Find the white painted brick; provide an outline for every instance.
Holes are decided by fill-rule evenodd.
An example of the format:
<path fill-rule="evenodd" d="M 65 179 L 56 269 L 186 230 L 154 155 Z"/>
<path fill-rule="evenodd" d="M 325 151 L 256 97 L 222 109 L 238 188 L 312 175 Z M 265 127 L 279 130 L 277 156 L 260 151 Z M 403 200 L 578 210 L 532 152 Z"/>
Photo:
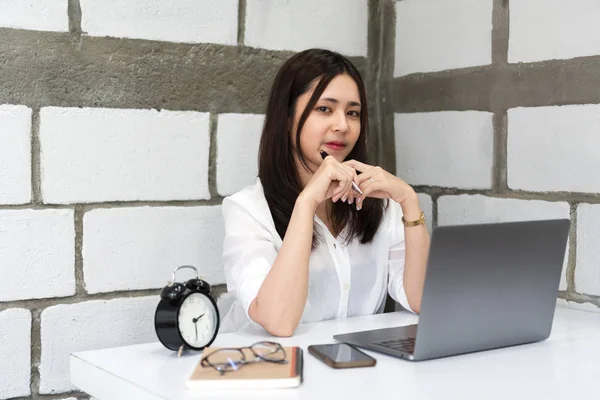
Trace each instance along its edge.
<path fill-rule="evenodd" d="M 228 45 L 237 45 L 238 15 L 238 1 L 228 0 L 131 0 L 124 1 L 114 0 L 80 0 L 82 12 L 82 30 L 92 36 L 104 36 L 134 38 L 175 42 L 200 43 L 216 43 Z"/>
<path fill-rule="evenodd" d="M 31 198 L 31 109 L 25 106 L 11 105 L 0 105 L 0 204 L 24 204 L 30 202 Z M 0 0 L 0 8 L 2 4 Z M 2 14 L 0 11 L 0 19 Z"/>
<path fill-rule="evenodd" d="M 404 0 L 396 2 L 396 31 L 394 76 L 400 76 L 418 72 L 429 72 L 491 64 L 491 37 L 493 0 L 428 0 Z"/>
<path fill-rule="evenodd" d="M 0 27 L 46 31 L 69 31 L 68 18 L 68 0 L 0 0 Z"/>
<path fill-rule="evenodd" d="M 64 203 L 148 200 L 177 200 L 206 199 L 210 197 L 208 185 L 209 129 L 209 113 L 145 110 L 76 108 L 60 108 L 50 107 L 41 109 L 41 124 L 40 128 L 42 196 L 45 203 Z"/>
<path fill-rule="evenodd" d="M 0 301 L 5 301 L 68 296 L 75 294 L 74 258 L 75 236 L 73 210 L 0 210 L 0 273 L 2 277 L 0 281 Z"/>
<path fill-rule="evenodd" d="M 449 195 L 438 198 L 438 225 L 452 225 L 505 222 L 512 222 L 528 220 L 538 220 L 562 218 L 569 218 L 570 209 L 568 202 L 552 202 L 536 200 L 528 200 L 497 198 L 480 195 Z"/>
<path fill-rule="evenodd" d="M 585 311 L 598 312 L 600 312 L 600 307 L 597 306 L 591 303 L 578 303 L 573 301 L 569 301 L 562 299 L 557 299 L 557 306 L 573 309 Z"/>
<path fill-rule="evenodd" d="M 39 369 L 40 375 L 40 393 L 45 394 L 66 392 L 77 389 L 69 382 L 69 355 L 73 352 L 145 343 L 157 341 L 153 323 L 155 310 L 159 300 L 158 295 L 140 298 L 123 298 L 105 301 L 96 300 L 75 304 L 66 304 L 50 307 L 44 310 L 41 315 L 41 356 Z"/>
<path fill-rule="evenodd" d="M 600 170 L 600 158 L 597 150 L 600 146 L 600 136 L 597 129 L 600 124 L 600 105 L 572 105 L 562 106 L 525 108 L 520 107 L 508 110 L 507 171 L 507 183 L 510 188 L 532 191 L 553 191 L 600 192 L 600 174 L 593 172 Z"/>
<path fill-rule="evenodd" d="M 22 396 L 27 396 L 31 394 L 30 385 L 31 363 L 31 314 L 29 310 L 25 309 L 8 309 L 0 312 L 0 360 L 2 360 L 2 373 L 0 373 L 0 398 L 4 399 Z"/>
<path fill-rule="evenodd" d="M 433 231 L 432 230 L 432 220 L 433 216 L 432 205 L 432 200 L 430 195 L 423 193 L 418 193 L 417 195 L 421 209 L 425 214 L 426 221 L 429 232 Z"/>
<path fill-rule="evenodd" d="M 550 59 L 563 59 L 600 54 L 600 26 L 597 19 L 600 14 L 600 3 L 596 0 L 511 0 L 509 9 L 510 13 L 510 30 L 508 58 L 509 63 L 540 61 Z"/>
<path fill-rule="evenodd" d="M 395 134 L 397 175 L 411 184 L 477 189 L 492 188 L 493 146 L 493 134 L 492 113 L 472 111 L 446 111 L 442 112 L 395 114 Z"/>
<path fill-rule="evenodd" d="M 600 295 L 600 205 L 580 204 L 577 208 L 577 244 L 575 278 L 575 290 L 579 293 L 594 295 Z"/>
<path fill-rule="evenodd" d="M 245 32 L 245 45 L 276 50 L 286 50 L 299 51 L 314 47 L 325 48 L 339 52 L 347 56 L 367 56 L 368 6 L 367 0 L 355 0 L 333 1 L 306 0 L 298 1 L 247 0 L 246 5 Z"/>
<path fill-rule="evenodd" d="M 479 195 L 459 195 L 457 196 L 443 196 L 438 199 L 438 226 L 449 225 L 457 225 L 487 223 L 512 222 L 531 220 L 570 218 L 570 208 L 567 202 L 551 202 L 535 200 L 525 200 L 496 198 Z M 559 290 L 567 290 L 566 271 L 568 261 L 569 247 L 567 243 Z"/>
<path fill-rule="evenodd" d="M 224 230 L 220 206 L 202 206 L 198 207 L 153 207 L 97 209 L 84 214 L 83 265 L 86 290 L 91 293 L 138 289 L 157 288 L 164 286 L 171 278 L 173 269 L 180 265 L 192 265 L 196 267 L 200 275 L 211 284 L 224 282 L 222 262 L 222 245 L 224 237 Z"/>
<path fill-rule="evenodd" d="M 265 115 L 241 114 L 222 114 L 218 116 L 217 131 L 217 192 L 224 196 L 230 195 L 255 182 L 258 174 L 258 158 L 259 144 Z"/>

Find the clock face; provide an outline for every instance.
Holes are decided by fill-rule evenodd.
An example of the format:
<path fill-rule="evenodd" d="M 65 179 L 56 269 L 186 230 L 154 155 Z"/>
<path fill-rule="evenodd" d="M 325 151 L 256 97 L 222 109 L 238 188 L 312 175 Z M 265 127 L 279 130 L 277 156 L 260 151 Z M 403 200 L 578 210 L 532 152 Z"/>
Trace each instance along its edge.
<path fill-rule="evenodd" d="M 178 324 L 181 335 L 185 342 L 192 347 L 197 348 L 205 347 L 212 339 L 215 333 L 217 326 L 217 316 L 214 305 L 206 296 L 200 293 L 192 293 L 186 297 L 181 305 L 178 316 Z"/>

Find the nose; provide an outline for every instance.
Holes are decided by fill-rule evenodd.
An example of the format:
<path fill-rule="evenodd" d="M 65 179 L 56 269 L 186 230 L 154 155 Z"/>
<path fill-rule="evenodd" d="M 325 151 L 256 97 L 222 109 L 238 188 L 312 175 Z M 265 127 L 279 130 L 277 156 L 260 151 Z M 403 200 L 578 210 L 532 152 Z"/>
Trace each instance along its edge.
<path fill-rule="evenodd" d="M 342 110 L 341 112 L 337 112 L 335 115 L 335 122 L 333 128 L 334 131 L 338 131 L 344 133 L 348 131 L 348 125 L 345 111 Z"/>

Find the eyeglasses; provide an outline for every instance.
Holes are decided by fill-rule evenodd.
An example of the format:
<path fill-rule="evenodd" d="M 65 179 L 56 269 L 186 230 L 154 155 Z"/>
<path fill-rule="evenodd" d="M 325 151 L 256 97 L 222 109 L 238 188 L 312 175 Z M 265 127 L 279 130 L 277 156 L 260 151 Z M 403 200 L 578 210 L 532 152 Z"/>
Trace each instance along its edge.
<path fill-rule="evenodd" d="M 253 344 L 247 347 L 231 348 L 224 348 L 216 350 L 207 355 L 202 358 L 201 363 L 203 367 L 211 367 L 218 371 L 223 375 L 227 372 L 235 371 L 248 364 L 262 362 L 266 362 L 282 364 L 287 364 L 285 349 L 279 343 L 267 341 L 262 341 Z M 246 359 L 245 349 L 249 349 L 254 357 L 253 359 Z"/>

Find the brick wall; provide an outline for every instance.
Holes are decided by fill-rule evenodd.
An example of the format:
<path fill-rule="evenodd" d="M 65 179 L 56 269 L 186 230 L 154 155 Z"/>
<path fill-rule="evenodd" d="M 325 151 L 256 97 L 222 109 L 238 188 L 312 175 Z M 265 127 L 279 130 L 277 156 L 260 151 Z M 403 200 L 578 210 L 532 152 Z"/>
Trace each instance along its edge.
<path fill-rule="evenodd" d="M 600 108 L 600 46 L 596 35 L 598 8 L 594 1 L 502 0 L 357 0 L 281 2 L 262 0 L 133 0 L 125 2 L 90 0 L 0 1 L 0 273 L 0 365 L 11 364 L 0 373 L 0 398 L 87 398 L 68 382 L 68 354 L 72 351 L 156 341 L 152 323 L 159 288 L 165 284 L 175 266 L 185 264 L 199 265 L 202 275 L 222 293 L 220 205 L 223 197 L 254 181 L 259 136 L 270 83 L 281 63 L 296 51 L 311 47 L 328 47 L 350 56 L 366 79 L 371 111 L 369 150 L 373 160 L 414 184 L 431 227 L 446 224 L 568 217 L 573 223 L 559 294 L 559 304 L 597 311 L 600 301 L 599 245 L 600 212 L 596 126 Z"/>
<path fill-rule="evenodd" d="M 432 200 L 433 225 L 510 221 L 530 219 L 571 218 L 571 231 L 559 291 L 558 304 L 600 312 L 600 173 L 600 160 L 598 156 L 600 117 L 600 44 L 597 19 L 600 14 L 600 6 L 593 0 L 570 1 L 562 0 L 434 0 L 430 1 L 405 0 L 396 2 L 395 63 L 392 80 L 395 120 L 396 171 Z"/>
<path fill-rule="evenodd" d="M 152 323 L 159 290 L 169 280 L 174 267 L 185 264 L 199 266 L 202 277 L 214 285 L 217 295 L 225 289 L 221 258 L 223 227 L 220 204 L 223 198 L 256 180 L 258 145 L 270 83 L 281 63 L 296 51 L 311 47 L 327 47 L 350 56 L 370 82 L 368 53 L 384 54 L 368 44 L 368 35 L 381 11 L 365 0 L 332 1 L 274 2 L 258 0 L 141 0 L 122 1 L 75 0 L 0 1 L 0 274 L 0 366 L 0 398 L 62 399 L 87 398 L 70 384 L 68 355 L 75 351 L 157 341 Z M 354 28 L 342 35 L 349 23 Z"/>

